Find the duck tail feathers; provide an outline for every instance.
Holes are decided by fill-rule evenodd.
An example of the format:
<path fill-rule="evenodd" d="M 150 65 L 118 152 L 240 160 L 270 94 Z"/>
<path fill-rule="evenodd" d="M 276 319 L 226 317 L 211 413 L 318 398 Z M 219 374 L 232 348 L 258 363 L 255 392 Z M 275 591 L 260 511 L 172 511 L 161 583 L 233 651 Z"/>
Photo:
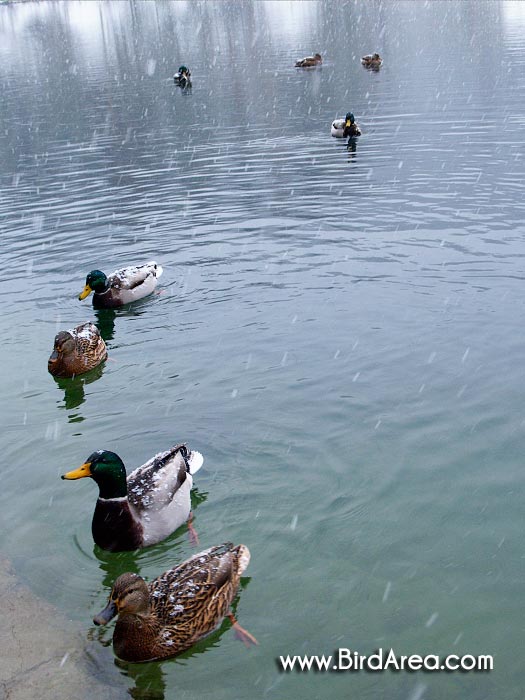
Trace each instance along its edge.
<path fill-rule="evenodd" d="M 194 475 L 202 466 L 204 460 L 203 456 L 200 452 L 193 450 L 189 456 L 189 471 L 191 475 Z"/>
<path fill-rule="evenodd" d="M 237 546 L 238 556 L 238 574 L 241 575 L 245 570 L 248 566 L 250 561 L 250 552 L 247 546 L 242 544 Z"/>

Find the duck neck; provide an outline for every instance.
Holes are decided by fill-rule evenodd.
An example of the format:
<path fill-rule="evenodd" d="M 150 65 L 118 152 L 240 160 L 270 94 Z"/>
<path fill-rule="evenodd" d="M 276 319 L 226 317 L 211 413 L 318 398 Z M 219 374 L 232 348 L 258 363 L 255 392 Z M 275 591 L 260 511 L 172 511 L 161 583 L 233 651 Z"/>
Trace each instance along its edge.
<path fill-rule="evenodd" d="M 125 473 L 113 472 L 115 473 L 106 473 L 101 477 L 94 477 L 99 487 L 99 498 L 106 500 L 121 498 L 126 498 L 128 494 L 127 491 L 127 483 Z"/>
<path fill-rule="evenodd" d="M 96 289 L 94 289 L 94 293 L 98 295 L 100 295 L 104 294 L 110 289 L 110 285 L 107 279 L 102 287 L 102 285 Z"/>

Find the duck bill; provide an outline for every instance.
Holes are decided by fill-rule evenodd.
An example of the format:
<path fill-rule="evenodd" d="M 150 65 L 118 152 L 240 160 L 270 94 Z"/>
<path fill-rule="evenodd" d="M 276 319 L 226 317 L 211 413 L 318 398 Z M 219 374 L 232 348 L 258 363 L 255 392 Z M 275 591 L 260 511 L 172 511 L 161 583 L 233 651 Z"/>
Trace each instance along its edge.
<path fill-rule="evenodd" d="M 348 119 L 347 118 L 345 125 L 345 127 L 350 127 L 351 125 L 351 121 Z"/>
<path fill-rule="evenodd" d="M 84 289 L 82 291 L 79 295 L 78 299 L 81 300 L 85 299 L 93 290 L 92 289 L 89 285 L 85 285 Z"/>
<path fill-rule="evenodd" d="M 107 624 L 118 612 L 116 604 L 113 601 L 109 600 L 105 608 L 97 615 L 93 619 L 94 624 L 98 626 Z"/>
<path fill-rule="evenodd" d="M 50 356 L 48 360 L 48 372 L 53 375 L 56 376 L 61 372 L 61 368 L 60 355 L 55 349 Z"/>
<path fill-rule="evenodd" d="M 91 463 L 88 462 L 83 464 L 78 468 L 74 470 L 70 471 L 60 477 L 63 479 L 66 480 L 74 480 L 92 476 L 91 469 Z"/>
<path fill-rule="evenodd" d="M 48 364 L 49 366 L 53 365 L 58 361 L 59 357 L 59 355 L 56 349 L 54 349 L 50 356 L 48 360 Z"/>

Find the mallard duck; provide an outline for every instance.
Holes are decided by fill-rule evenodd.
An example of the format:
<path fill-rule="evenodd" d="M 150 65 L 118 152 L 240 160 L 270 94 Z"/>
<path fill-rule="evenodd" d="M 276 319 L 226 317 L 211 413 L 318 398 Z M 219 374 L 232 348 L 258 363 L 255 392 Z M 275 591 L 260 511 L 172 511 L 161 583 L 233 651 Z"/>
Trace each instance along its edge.
<path fill-rule="evenodd" d="M 154 544 L 164 539 L 188 520 L 191 514 L 190 492 L 193 484 L 192 476 L 202 467 L 203 457 L 199 452 L 188 450 L 184 444 L 179 445 L 156 455 L 142 466 L 137 468 L 126 479 L 126 470 L 121 458 L 113 452 L 102 450 L 95 452 L 77 469 L 66 473 L 60 478 L 70 480 L 91 477 L 99 486 L 99 494 L 92 521 L 92 532 L 95 543 L 105 550 L 116 551 L 134 550 Z"/>
<path fill-rule="evenodd" d="M 313 67 L 322 64 L 322 58 L 319 53 L 315 53 L 313 56 L 309 56 L 299 60 L 295 62 L 295 67 L 299 67 L 303 68 L 308 67 Z"/>
<path fill-rule="evenodd" d="M 348 112 L 344 118 L 339 118 L 334 120 L 331 125 L 331 136 L 339 138 L 343 138 L 359 136 L 361 135 L 361 131 L 355 120 L 354 113 Z"/>
<path fill-rule="evenodd" d="M 141 662 L 162 659 L 179 654 L 215 629 L 227 614 L 232 620 L 234 627 L 245 643 L 257 644 L 256 639 L 240 626 L 230 612 L 230 605 L 237 592 L 241 575 L 249 564 L 250 554 L 247 546 L 225 543 L 200 552 L 178 566 L 167 571 L 148 584 L 136 573 L 125 573 L 118 577 L 114 583 L 106 606 L 93 620 L 96 625 L 106 624 L 118 613 L 118 617 L 113 636 L 114 653 L 122 660 L 130 662 Z"/>
<path fill-rule="evenodd" d="M 81 301 L 94 291 L 93 306 L 99 308 L 112 308 L 136 301 L 152 293 L 156 287 L 157 279 L 161 276 L 163 271 L 162 267 L 152 260 L 144 265 L 126 267 L 116 271 L 108 277 L 101 270 L 93 270 L 87 275 L 85 287 L 79 295 Z"/>
<path fill-rule="evenodd" d="M 69 330 L 59 332 L 56 336 L 54 342 L 54 348 L 48 360 L 48 371 L 55 377 L 67 378 L 83 374 L 95 368 L 107 358 L 107 349 L 98 329 L 93 323 L 88 322 Z"/>
<path fill-rule="evenodd" d="M 191 79 L 191 72 L 185 65 L 181 65 L 178 70 L 174 75 L 174 83 L 182 87 L 185 87 L 191 84 L 190 77 Z"/>
<path fill-rule="evenodd" d="M 374 70 L 378 70 L 382 63 L 382 59 L 378 53 L 373 53 L 375 54 L 370 54 L 362 57 L 361 60 L 362 65 L 366 68 L 369 68 Z"/>

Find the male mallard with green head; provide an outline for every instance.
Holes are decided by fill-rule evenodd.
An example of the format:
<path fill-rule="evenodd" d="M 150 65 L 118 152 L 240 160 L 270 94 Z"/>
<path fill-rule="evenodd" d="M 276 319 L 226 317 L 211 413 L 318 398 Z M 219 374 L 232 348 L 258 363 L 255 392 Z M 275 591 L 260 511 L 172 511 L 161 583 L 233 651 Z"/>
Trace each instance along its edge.
<path fill-rule="evenodd" d="M 181 65 L 178 69 L 174 76 L 174 80 L 175 84 L 181 86 L 179 87 L 184 87 L 191 86 L 191 71 L 185 65 Z"/>
<path fill-rule="evenodd" d="M 93 270 L 87 275 L 85 286 L 79 296 L 81 301 L 94 291 L 93 306 L 97 308 L 115 308 L 136 301 L 152 293 L 164 269 L 153 261 L 140 266 L 131 266 L 117 270 L 108 277 L 101 270 Z"/>
<path fill-rule="evenodd" d="M 142 662 L 162 659 L 180 654 L 216 628 L 225 616 L 229 616 L 237 633 L 246 645 L 257 644 L 257 640 L 237 623 L 230 611 L 230 606 L 238 590 L 240 579 L 250 560 L 250 554 L 247 546 L 225 543 L 200 552 L 178 566 L 165 572 L 148 585 L 140 576 L 134 573 L 124 573 L 115 580 L 106 607 L 93 619 L 96 625 L 106 624 L 118 613 L 118 617 L 113 636 L 114 653 L 121 659 L 130 662 Z"/>
<path fill-rule="evenodd" d="M 164 539 L 186 522 L 191 515 L 190 493 L 193 483 L 192 475 L 202 466 L 203 458 L 199 452 L 188 450 L 185 445 L 181 444 L 155 456 L 142 466 L 137 468 L 126 479 L 126 469 L 120 457 L 113 452 L 102 450 L 93 453 L 78 469 L 67 472 L 61 479 L 72 480 L 91 477 L 100 488 L 92 522 L 92 532 L 95 543 L 105 550 L 114 551 L 134 550 L 154 544 Z"/>
<path fill-rule="evenodd" d="M 361 135 L 361 130 L 355 120 L 354 113 L 348 112 L 344 118 L 339 118 L 334 120 L 331 125 L 331 135 L 338 138 L 352 138 Z"/>
<path fill-rule="evenodd" d="M 98 329 L 93 323 L 88 322 L 66 331 L 60 331 L 55 338 L 53 351 L 48 360 L 48 370 L 54 377 L 67 378 L 83 374 L 95 368 L 107 358 L 107 349 Z"/>

